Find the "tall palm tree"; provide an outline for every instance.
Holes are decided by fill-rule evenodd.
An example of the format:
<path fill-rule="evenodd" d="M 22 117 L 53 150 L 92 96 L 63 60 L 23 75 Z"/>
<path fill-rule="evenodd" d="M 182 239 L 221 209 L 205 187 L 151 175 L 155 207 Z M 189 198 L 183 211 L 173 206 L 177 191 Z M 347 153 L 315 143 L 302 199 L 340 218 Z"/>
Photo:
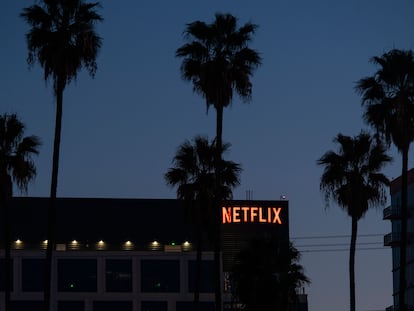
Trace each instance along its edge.
<path fill-rule="evenodd" d="M 216 182 L 215 201 L 217 206 L 216 225 L 215 259 L 216 289 L 216 310 L 220 311 L 222 307 L 221 296 L 220 269 L 220 238 L 219 203 L 221 199 L 220 190 L 220 153 L 222 142 L 223 110 L 232 103 L 233 92 L 237 93 L 241 99 L 247 102 L 251 99 L 252 89 L 252 84 L 250 80 L 254 70 L 262 63 L 258 52 L 248 47 L 257 28 L 255 24 L 247 23 L 238 28 L 237 20 L 233 15 L 216 13 L 214 22 L 208 24 L 201 21 L 197 21 L 187 24 L 185 34 L 188 42 L 176 50 L 176 56 L 184 59 L 181 66 L 182 79 L 192 82 L 194 91 L 206 99 L 207 110 L 212 105 L 216 111 L 216 141 L 217 149 L 215 157 Z"/>
<path fill-rule="evenodd" d="M 364 78 L 358 81 L 356 88 L 362 96 L 362 103 L 365 107 L 364 120 L 375 129 L 379 137 L 383 138 L 390 146 L 391 142 L 395 145 L 402 156 L 402 168 L 401 179 L 402 183 L 401 194 L 401 230 L 400 255 L 399 306 L 400 310 L 405 310 L 406 272 L 407 216 L 407 197 L 408 155 L 411 142 L 414 140 L 414 55 L 411 50 L 407 51 L 394 49 L 386 53 L 379 57 L 373 57 L 371 62 L 380 67 L 373 76 Z"/>
<path fill-rule="evenodd" d="M 275 310 L 288 311 L 297 301 L 297 294 L 299 289 L 304 285 L 310 283 L 309 278 L 304 274 L 304 270 L 300 263 L 300 252 L 290 243 L 286 253 L 283 254 L 278 252 L 278 248 L 273 241 L 267 240 L 253 240 L 245 249 L 241 250 L 233 267 L 232 275 L 232 279 L 234 287 L 234 293 L 239 302 L 242 303 L 247 311 L 253 311 L 257 310 L 268 311 Z"/>
<path fill-rule="evenodd" d="M 95 23 L 101 21 L 102 17 L 96 12 L 99 3 L 88 3 L 82 0 L 44 0 L 37 4 L 23 9 L 21 16 L 32 27 L 26 35 L 28 48 L 28 63 L 33 66 L 37 61 L 43 68 L 45 81 L 52 80 L 54 93 L 56 100 L 56 113 L 51 184 L 50 195 L 49 221 L 47 255 L 47 261 L 45 293 L 45 307 L 48 311 L 50 307 L 50 294 L 52 277 L 52 254 L 55 242 L 54 238 L 55 214 L 55 202 L 57 191 L 60 146 L 62 119 L 63 93 L 65 88 L 72 80 L 76 79 L 78 73 L 84 66 L 93 78 L 97 69 L 96 58 L 101 46 L 101 38 L 96 34 Z"/>
<path fill-rule="evenodd" d="M 325 194 L 326 207 L 328 207 L 331 200 L 338 204 L 351 218 L 352 227 L 349 260 L 350 304 L 350 310 L 355 311 L 355 251 L 358 225 L 358 221 L 363 217 L 370 207 L 375 207 L 386 203 L 386 189 L 389 182 L 385 175 L 380 172 L 382 168 L 392 160 L 385 152 L 386 150 L 382 144 L 374 141 L 371 135 L 362 131 L 358 136 L 352 137 L 338 134 L 333 141 L 339 145 L 339 152 L 327 151 L 316 163 L 324 167 L 324 171 L 321 177 L 320 186 L 321 191 Z"/>
<path fill-rule="evenodd" d="M 168 170 L 164 177 L 168 185 L 177 187 L 177 198 L 183 202 L 186 208 L 191 208 L 191 214 L 197 230 L 196 245 L 197 249 L 196 262 L 195 284 L 194 295 L 195 311 L 199 310 L 199 295 L 201 278 L 202 244 L 202 233 L 208 231 L 214 215 L 213 209 L 214 193 L 216 184 L 215 181 L 216 176 L 214 163 L 215 153 L 215 144 L 209 142 L 208 138 L 200 136 L 196 136 L 192 142 L 186 141 L 179 147 L 173 161 L 173 167 Z M 239 175 L 241 171 L 240 165 L 232 161 L 226 161 L 221 158 L 222 175 L 221 176 L 223 199 L 232 199 L 232 189 L 239 184 Z M 228 151 L 230 145 L 225 143 L 222 147 L 222 153 Z"/>
<path fill-rule="evenodd" d="M 9 216 L 10 200 L 13 194 L 13 181 L 20 191 L 27 191 L 28 183 L 35 177 L 36 173 L 35 165 L 32 159 L 32 155 L 38 154 L 38 148 L 40 144 L 39 138 L 35 136 L 24 136 L 25 127 L 23 123 L 17 118 L 16 114 L 4 114 L 0 116 L 0 207 L 3 220 L 3 227 L 5 258 L 4 274 L 5 276 L 5 311 L 10 310 L 11 276 L 11 257 L 10 220 Z"/>

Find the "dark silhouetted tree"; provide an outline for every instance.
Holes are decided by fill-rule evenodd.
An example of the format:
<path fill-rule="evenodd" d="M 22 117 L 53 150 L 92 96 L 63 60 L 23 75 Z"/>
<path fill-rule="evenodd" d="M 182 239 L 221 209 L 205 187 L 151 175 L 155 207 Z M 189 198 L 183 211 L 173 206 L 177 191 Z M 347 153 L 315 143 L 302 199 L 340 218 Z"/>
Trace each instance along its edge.
<path fill-rule="evenodd" d="M 407 224 L 407 196 L 408 156 L 410 145 L 414 138 L 414 55 L 412 51 L 406 51 L 394 49 L 380 57 L 373 57 L 372 62 L 379 67 L 373 76 L 364 78 L 358 81 L 356 89 L 362 96 L 362 103 L 366 109 L 364 115 L 365 121 L 375 129 L 379 137 L 385 140 L 389 146 L 392 142 L 397 148 L 402 155 L 401 192 L 401 214 L 400 268 L 399 291 L 399 310 L 406 311 L 405 301 L 406 281 L 406 266 Z"/>
<path fill-rule="evenodd" d="M 5 254 L 4 277 L 5 275 L 5 310 L 10 311 L 10 297 L 12 280 L 11 279 L 12 274 L 11 255 L 11 247 L 10 232 L 11 228 L 10 209 L 10 203 L 13 193 L 13 182 L 20 191 L 27 191 L 28 183 L 36 176 L 36 168 L 31 156 L 38 154 L 38 148 L 40 144 L 39 138 L 35 136 L 24 136 L 25 127 L 15 114 L 4 114 L 0 116 L 0 201 L 1 215 L 3 222 L 3 238 Z"/>
<path fill-rule="evenodd" d="M 240 303 L 242 303 L 247 311 L 257 311 L 255 310 L 270 311 L 274 310 L 287 311 L 297 303 L 297 294 L 300 288 L 311 281 L 304 274 L 304 268 L 299 264 L 300 254 L 296 248 L 290 243 L 289 249 L 281 252 L 279 248 L 273 241 L 260 239 L 262 240 L 254 240 L 244 249 L 240 252 L 235 262 L 232 274 L 232 282 L 234 286 L 234 294 Z"/>
<path fill-rule="evenodd" d="M 47 261 L 45 289 L 45 310 L 50 310 L 50 295 L 52 276 L 52 255 L 55 242 L 54 237 L 55 215 L 55 202 L 57 191 L 62 115 L 63 93 L 66 86 L 77 77 L 78 73 L 84 66 L 93 78 L 97 69 L 96 58 L 101 45 L 101 38 L 95 33 L 95 23 L 101 21 L 102 17 L 95 11 L 100 3 L 88 3 L 82 0 L 44 0 L 32 6 L 24 8 L 21 15 L 31 28 L 27 34 L 28 60 L 29 66 L 37 62 L 43 67 L 45 81 L 52 80 L 54 93 L 56 100 L 56 114 L 51 184 L 50 195 L 49 221 L 47 255 Z"/>
<path fill-rule="evenodd" d="M 222 195 L 218 191 L 220 187 L 220 153 L 222 142 L 223 110 L 232 103 L 233 93 L 237 93 L 243 101 L 249 101 L 252 93 L 252 85 L 250 79 L 254 70 L 261 64 L 261 59 L 258 53 L 248 46 L 257 27 L 254 23 L 247 23 L 238 28 L 236 18 L 229 14 L 221 14 L 217 13 L 213 22 L 209 24 L 201 21 L 197 21 L 187 24 L 185 31 L 185 35 L 188 42 L 176 51 L 176 56 L 182 58 L 181 72 L 184 80 L 191 81 L 194 91 L 206 99 L 207 110 L 212 105 L 216 111 L 216 143 L 217 149 L 215 157 L 216 185 L 215 196 L 216 212 L 215 253 L 214 257 L 216 278 L 215 285 L 216 307 L 217 311 L 222 309 L 220 270 L 220 251 L 221 247 L 220 236 L 219 203 L 222 199 Z"/>
<path fill-rule="evenodd" d="M 381 169 L 392 160 L 385 152 L 385 148 L 381 143 L 375 142 L 369 133 L 361 132 L 358 136 L 352 137 L 338 134 L 333 141 L 339 145 L 339 152 L 331 151 L 326 152 L 316 163 L 324 167 L 324 171 L 321 177 L 320 186 L 321 191 L 325 194 L 326 207 L 328 207 L 331 200 L 338 204 L 351 218 L 352 227 L 351 236 L 349 262 L 350 302 L 350 310 L 355 311 L 355 251 L 358 225 L 358 221 L 363 217 L 370 207 L 375 207 L 386 203 L 386 190 L 389 182 L 385 175 L 381 173 Z"/>
<path fill-rule="evenodd" d="M 196 243 L 197 251 L 194 298 L 195 306 L 195 311 L 199 310 L 199 298 L 201 275 L 201 265 L 203 244 L 203 240 L 202 236 L 203 232 L 211 233 L 213 221 L 215 214 L 213 210 L 214 193 L 216 184 L 215 181 L 216 178 L 214 162 L 215 154 L 215 144 L 208 141 L 208 137 L 196 136 L 192 142 L 187 141 L 180 145 L 173 160 L 173 165 L 164 176 L 167 184 L 177 188 L 177 198 L 183 202 L 185 207 L 190 209 L 190 212 L 197 231 L 197 239 Z M 232 161 L 223 160 L 221 156 L 221 165 L 222 169 L 220 178 L 222 185 L 221 193 L 223 194 L 223 199 L 232 199 L 232 189 L 239 184 L 239 177 L 241 170 L 240 165 Z M 230 146 L 229 144 L 223 144 L 221 153 L 228 151 Z"/>

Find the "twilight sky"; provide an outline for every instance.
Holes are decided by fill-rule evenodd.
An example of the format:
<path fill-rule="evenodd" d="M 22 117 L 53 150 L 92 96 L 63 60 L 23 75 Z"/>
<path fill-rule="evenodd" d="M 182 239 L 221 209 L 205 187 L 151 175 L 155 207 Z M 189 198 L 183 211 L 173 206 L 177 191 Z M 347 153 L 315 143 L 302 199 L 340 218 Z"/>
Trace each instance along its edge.
<path fill-rule="evenodd" d="M 67 197 L 175 198 L 175 191 L 165 185 L 163 175 L 170 166 L 177 147 L 185 140 L 202 133 L 213 139 L 215 132 L 215 111 L 206 112 L 204 99 L 192 92 L 192 86 L 180 78 L 180 60 L 174 57 L 175 50 L 185 42 L 182 35 L 186 23 L 198 20 L 212 22 L 215 12 L 230 13 L 238 17 L 241 24 L 249 21 L 260 25 L 251 47 L 262 53 L 263 65 L 254 73 L 252 102 L 246 105 L 235 98 L 232 106 L 224 112 L 223 140 L 232 144 L 228 158 L 243 165 L 242 184 L 234 192 L 234 199 L 245 199 L 247 190 L 253 191 L 253 199 L 279 199 L 281 194 L 286 195 L 290 206 L 290 233 L 292 238 L 314 237 L 310 239 L 294 239 L 295 245 L 303 252 L 302 263 L 312 283 L 307 289 L 310 311 L 349 310 L 348 252 L 331 250 L 348 249 L 351 228 L 348 216 L 334 204 L 326 211 L 318 180 L 323 170 L 314 163 L 324 152 L 335 147 L 331 141 L 336 134 L 354 135 L 367 128 L 362 121 L 360 99 L 354 91 L 355 82 L 377 70 L 368 60 L 393 48 L 414 49 L 414 2 L 409 0 L 287 1 L 265 1 L 225 0 L 194 1 L 186 0 L 123 1 L 103 0 L 100 12 L 105 21 L 96 28 L 103 39 L 103 46 L 97 60 L 99 68 L 94 80 L 84 72 L 65 90 L 58 195 Z M 22 8 L 34 4 L 32 0 L 0 1 L 0 37 L 4 39 L 0 47 L 0 113 L 17 113 L 27 126 L 27 134 L 39 135 L 43 142 L 40 155 L 36 159 L 38 175 L 27 193 L 31 196 L 49 196 L 55 105 L 51 84 L 45 85 L 40 66 L 28 69 L 25 37 L 28 27 L 18 16 Z M 360 247 L 377 249 L 356 251 L 357 311 L 383 310 L 392 303 L 391 249 L 382 247 L 382 235 L 391 231 L 390 223 L 382 220 L 382 209 L 370 211 L 360 223 Z M 400 155 L 391 148 L 394 162 L 383 171 L 391 179 L 400 175 L 401 167 Z M 335 244 L 331 247 L 305 245 Z"/>

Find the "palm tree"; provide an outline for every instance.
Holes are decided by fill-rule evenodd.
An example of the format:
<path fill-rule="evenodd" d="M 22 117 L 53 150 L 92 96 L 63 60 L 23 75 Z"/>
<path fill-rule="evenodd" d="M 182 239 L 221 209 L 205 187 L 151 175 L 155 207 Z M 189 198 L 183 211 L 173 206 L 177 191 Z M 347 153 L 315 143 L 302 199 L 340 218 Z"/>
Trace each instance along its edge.
<path fill-rule="evenodd" d="M 4 273 L 5 277 L 5 311 L 10 310 L 11 276 L 11 261 L 10 220 L 9 216 L 10 200 L 13 194 L 13 181 L 19 190 L 23 191 L 27 191 L 28 183 L 35 177 L 36 173 L 35 165 L 32 159 L 32 155 L 38 154 L 38 148 L 40 144 L 39 138 L 35 136 L 24 136 L 25 125 L 17 118 L 16 114 L 4 114 L 0 116 L 0 207 L 2 211 L 4 241 L 3 239 L 5 254 L 5 269 Z"/>
<path fill-rule="evenodd" d="M 358 221 L 363 217 L 370 207 L 375 207 L 386 203 L 386 187 L 389 183 L 388 179 L 379 171 L 392 160 L 385 152 L 385 147 L 379 142 L 374 143 L 370 134 L 361 131 L 360 135 L 353 137 L 346 136 L 339 134 L 335 137 L 334 142 L 339 144 L 339 152 L 331 151 L 326 152 L 316 163 L 324 167 L 324 171 L 321 177 L 320 186 L 321 191 L 325 194 L 326 207 L 328 207 L 331 200 L 337 203 L 351 218 L 352 227 L 350 248 L 349 263 L 350 299 L 350 310 L 355 311 L 355 274 L 354 270 L 355 262 L 355 251 L 358 225 Z"/>
<path fill-rule="evenodd" d="M 407 196 L 408 154 L 411 142 L 414 140 L 414 55 L 412 51 L 397 50 L 395 49 L 378 57 L 373 57 L 372 62 L 380 67 L 372 77 L 367 77 L 358 81 L 356 88 L 362 96 L 362 103 L 366 108 L 364 115 L 364 120 L 375 129 L 379 137 L 384 139 L 389 146 L 392 142 L 397 148 L 402 155 L 402 168 L 401 179 L 402 183 L 401 192 L 401 231 L 400 254 L 399 306 L 400 310 L 405 310 L 406 272 L 407 217 Z"/>
<path fill-rule="evenodd" d="M 303 267 L 299 264 L 300 258 L 300 252 L 290 243 L 286 253 L 279 252 L 277 246 L 274 241 L 266 240 L 252 240 L 248 247 L 244 248 L 239 254 L 233 268 L 232 277 L 235 298 L 245 306 L 245 310 L 250 311 L 261 310 L 265 311 L 277 310 L 288 311 L 297 301 L 297 294 L 299 289 L 304 285 L 310 283 L 309 279 L 304 273 Z"/>
<path fill-rule="evenodd" d="M 216 144 L 217 148 L 215 158 L 216 184 L 215 196 L 216 214 L 215 250 L 216 298 L 216 310 L 220 311 L 222 307 L 221 298 L 220 267 L 220 236 L 219 203 L 221 199 L 220 190 L 220 160 L 222 140 L 223 110 L 232 103 L 233 92 L 237 93 L 241 99 L 247 102 L 251 99 L 252 89 L 252 84 L 250 80 L 254 70 L 262 63 L 258 52 L 248 47 L 257 28 L 256 24 L 248 23 L 238 28 L 236 18 L 229 14 L 223 14 L 217 13 L 213 22 L 209 24 L 201 21 L 197 21 L 187 24 L 185 34 L 188 42 L 176 50 L 176 56 L 184 59 L 181 66 L 182 79 L 192 82 L 194 91 L 206 99 L 207 112 L 210 105 L 216 109 Z"/>
<path fill-rule="evenodd" d="M 199 310 L 199 294 L 200 288 L 202 251 L 203 247 L 202 242 L 202 233 L 208 231 L 214 215 L 212 208 L 215 188 L 215 168 L 214 164 L 215 150 L 215 143 L 209 143 L 208 138 L 200 136 L 196 136 L 193 140 L 193 142 L 187 141 L 180 145 L 173 160 L 173 167 L 168 170 L 164 177 L 168 185 L 173 187 L 177 187 L 177 198 L 183 202 L 186 208 L 191 208 L 190 211 L 197 230 L 196 244 L 197 248 L 194 298 L 195 310 Z M 222 184 L 221 192 L 224 199 L 232 199 L 232 189 L 239 184 L 239 175 L 241 171 L 240 165 L 234 162 L 221 159 L 222 175 L 220 176 Z M 222 153 L 228 151 L 230 145 L 225 143 L 222 147 Z"/>
<path fill-rule="evenodd" d="M 56 100 L 56 113 L 52 171 L 50 195 L 49 221 L 47 253 L 47 260 L 45 295 L 45 307 L 48 311 L 50 307 L 50 293 L 52 277 L 52 254 L 54 246 L 55 202 L 57 190 L 60 146 L 63 100 L 63 93 L 66 86 L 77 77 L 78 73 L 84 66 L 93 78 L 97 69 L 96 58 L 101 45 L 101 38 L 95 33 L 95 23 L 103 19 L 96 11 L 100 3 L 88 3 L 82 0 L 44 0 L 37 4 L 23 9 L 21 15 L 31 27 L 30 31 L 26 34 L 28 49 L 28 63 L 33 66 L 37 61 L 43 68 L 45 81 L 52 80 L 54 93 Z"/>

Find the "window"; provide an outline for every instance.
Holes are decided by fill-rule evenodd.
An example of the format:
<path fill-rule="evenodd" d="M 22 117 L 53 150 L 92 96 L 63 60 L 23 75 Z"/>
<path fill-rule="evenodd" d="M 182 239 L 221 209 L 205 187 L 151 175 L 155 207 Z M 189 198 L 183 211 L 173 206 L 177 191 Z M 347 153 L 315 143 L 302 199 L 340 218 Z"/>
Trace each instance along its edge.
<path fill-rule="evenodd" d="M 22 290 L 26 292 L 39 292 L 43 291 L 44 287 L 45 263 L 47 262 L 43 259 L 22 259 Z"/>
<path fill-rule="evenodd" d="M 188 301 L 184 302 L 177 302 L 176 305 L 176 311 L 193 311 L 194 309 L 194 302 L 192 301 Z M 214 302 L 199 302 L 199 311 L 214 311 L 215 309 L 215 307 Z"/>
<path fill-rule="evenodd" d="M 180 281 L 179 260 L 141 260 L 141 288 L 142 292 L 179 292 L 180 288 Z"/>
<path fill-rule="evenodd" d="M 97 261 L 94 259 L 58 259 L 58 291 L 65 292 L 92 292 L 97 290 Z"/>
<path fill-rule="evenodd" d="M 214 262 L 211 260 L 203 260 L 201 263 L 200 287 L 200 293 L 214 293 Z M 190 260 L 188 266 L 189 271 L 188 276 L 189 291 L 194 293 L 195 288 L 196 272 L 197 262 L 194 260 Z"/>
<path fill-rule="evenodd" d="M 132 301 L 94 301 L 93 304 L 93 311 L 132 311 Z"/>
<path fill-rule="evenodd" d="M 11 304 L 11 310 L 16 311 L 29 311 L 27 310 L 34 311 L 43 311 L 44 309 L 43 305 L 43 301 L 12 301 Z"/>
<path fill-rule="evenodd" d="M 58 311 L 84 311 L 84 302 L 82 301 L 59 301 L 58 304 Z"/>
<path fill-rule="evenodd" d="M 142 301 L 141 304 L 141 311 L 167 311 L 168 309 L 168 305 L 166 301 Z"/>
<path fill-rule="evenodd" d="M 6 259 L 2 258 L 0 260 L 0 272 L 1 270 L 0 277 L 0 291 L 4 291 L 5 289 L 5 283 L 6 283 L 5 279 L 5 275 L 3 272 L 5 268 L 5 260 Z M 11 260 L 10 267 L 11 276 L 10 283 L 11 281 L 10 288 L 14 289 L 13 288 L 13 260 Z"/>
<path fill-rule="evenodd" d="M 115 259 L 107 259 L 106 262 L 106 291 L 111 292 L 132 292 L 132 264 L 131 260 Z"/>

